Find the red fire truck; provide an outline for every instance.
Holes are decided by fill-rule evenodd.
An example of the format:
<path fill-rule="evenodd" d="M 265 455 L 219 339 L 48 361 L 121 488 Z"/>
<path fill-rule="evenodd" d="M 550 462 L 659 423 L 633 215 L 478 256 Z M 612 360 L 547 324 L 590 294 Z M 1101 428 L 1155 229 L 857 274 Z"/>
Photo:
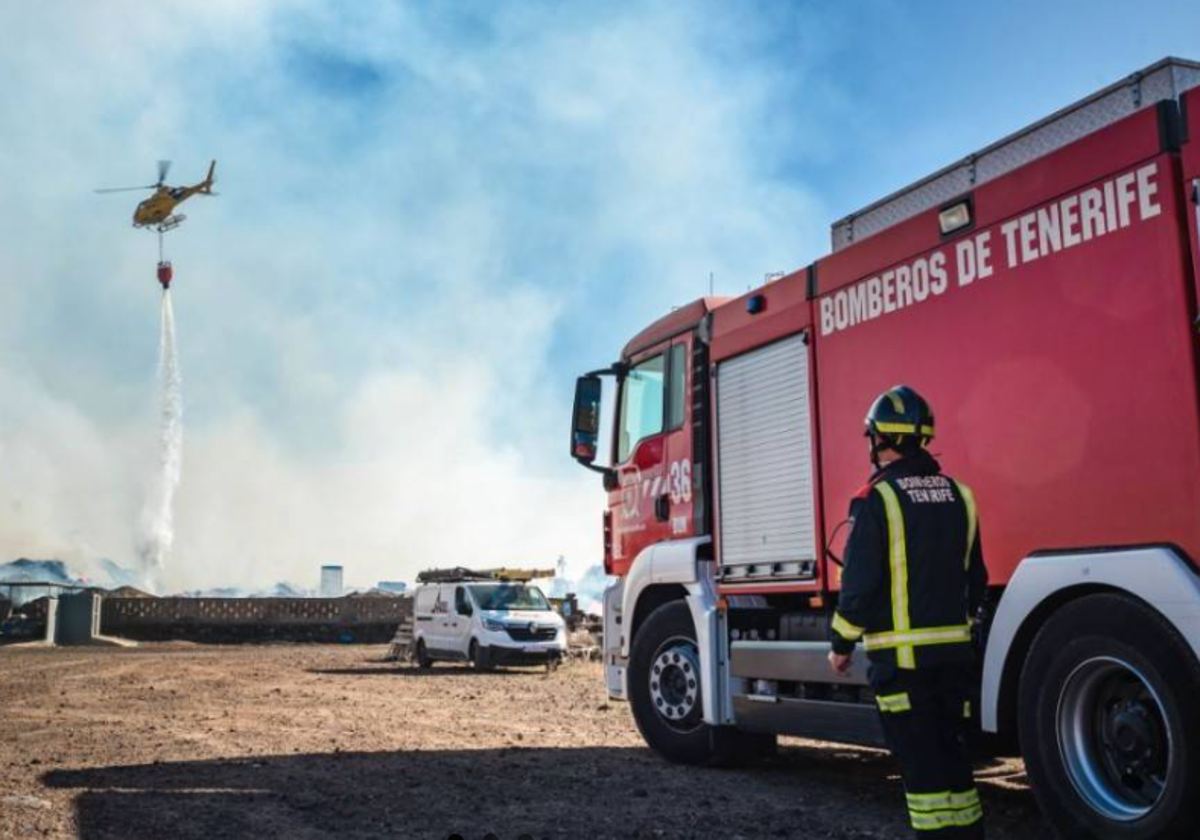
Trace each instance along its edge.
<path fill-rule="evenodd" d="M 833 224 L 831 255 L 735 299 L 702 298 L 671 312 L 629 340 L 613 366 L 580 377 L 576 387 L 571 456 L 602 475 L 608 499 L 602 526 L 606 570 L 618 580 L 605 594 L 605 658 L 608 692 L 628 701 L 647 744 L 672 761 L 717 765 L 772 749 L 778 733 L 878 745 L 882 735 L 860 652 L 850 674 L 838 678 L 826 664 L 828 625 L 837 601 L 847 505 L 869 471 L 862 419 L 874 396 L 901 382 L 930 400 L 938 420 L 934 454 L 975 489 L 991 586 L 990 607 L 975 628 L 980 664 L 976 715 L 982 743 L 998 753 L 1022 754 L 1043 810 L 1065 837 L 1195 837 L 1200 821 L 1200 586 L 1200 394 L 1197 295 L 1200 285 L 1200 88 L 1200 63 L 1168 58 Z M 616 382 L 611 437 L 600 419 L 604 377 Z M 601 434 L 611 442 L 606 466 L 597 463 Z"/>

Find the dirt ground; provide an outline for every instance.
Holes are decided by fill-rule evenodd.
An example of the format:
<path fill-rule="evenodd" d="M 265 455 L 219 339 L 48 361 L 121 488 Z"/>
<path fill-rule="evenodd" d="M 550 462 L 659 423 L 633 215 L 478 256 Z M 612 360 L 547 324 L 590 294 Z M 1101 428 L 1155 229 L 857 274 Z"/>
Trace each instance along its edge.
<path fill-rule="evenodd" d="M 205 647 L 177 644 L 145 644 L 136 650 L 0 650 L 0 838 L 59 837 L 182 840 L 189 838 L 437 838 L 549 838 L 895 838 L 907 836 L 900 789 L 890 758 L 878 752 L 788 739 L 776 760 L 753 770 L 703 770 L 668 765 L 643 746 L 625 705 L 606 700 L 598 664 L 571 664 L 550 675 L 531 669 L 480 675 L 444 664 L 427 673 L 379 661 L 384 647 L 298 645 Z M 1017 761 L 980 769 L 990 839 L 1011 840 L 1049 837 Z"/>

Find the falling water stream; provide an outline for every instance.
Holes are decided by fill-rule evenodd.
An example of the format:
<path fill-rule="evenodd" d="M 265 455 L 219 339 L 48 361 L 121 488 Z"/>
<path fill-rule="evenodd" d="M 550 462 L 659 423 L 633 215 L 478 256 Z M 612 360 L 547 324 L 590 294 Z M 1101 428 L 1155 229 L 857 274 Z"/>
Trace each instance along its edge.
<path fill-rule="evenodd" d="M 158 372 L 160 392 L 159 453 L 156 473 L 152 478 L 142 515 L 138 537 L 138 549 L 147 579 L 163 568 L 169 559 L 174 539 L 173 506 L 175 493 L 181 477 L 182 445 L 182 379 L 179 367 L 175 335 L 175 326 L 170 291 L 164 289 L 161 306 L 161 325 Z"/>

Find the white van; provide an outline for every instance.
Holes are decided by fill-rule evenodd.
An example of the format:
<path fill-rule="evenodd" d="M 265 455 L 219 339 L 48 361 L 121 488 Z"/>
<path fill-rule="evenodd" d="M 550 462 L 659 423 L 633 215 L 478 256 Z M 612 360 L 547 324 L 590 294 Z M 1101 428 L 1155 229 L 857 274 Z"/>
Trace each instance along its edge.
<path fill-rule="evenodd" d="M 552 608 L 540 589 L 524 583 L 485 579 L 465 579 L 461 581 L 429 583 L 420 586 L 415 590 L 413 635 L 414 659 L 418 667 L 427 668 L 436 660 L 470 662 L 478 671 L 505 664 L 544 664 L 552 668 L 562 658 L 567 646 L 565 621 Z"/>

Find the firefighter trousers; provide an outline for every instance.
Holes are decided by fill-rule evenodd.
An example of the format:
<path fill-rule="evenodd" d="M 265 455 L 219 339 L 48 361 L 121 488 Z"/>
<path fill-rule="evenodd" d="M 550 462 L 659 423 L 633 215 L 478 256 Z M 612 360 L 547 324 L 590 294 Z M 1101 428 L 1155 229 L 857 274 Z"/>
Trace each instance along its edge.
<path fill-rule="evenodd" d="M 982 806 L 974 782 L 968 746 L 970 666 L 957 664 L 910 670 L 872 664 L 871 678 L 888 746 L 900 766 L 905 789 L 909 819 L 916 836 L 930 840 L 982 839 L 984 835 Z"/>

